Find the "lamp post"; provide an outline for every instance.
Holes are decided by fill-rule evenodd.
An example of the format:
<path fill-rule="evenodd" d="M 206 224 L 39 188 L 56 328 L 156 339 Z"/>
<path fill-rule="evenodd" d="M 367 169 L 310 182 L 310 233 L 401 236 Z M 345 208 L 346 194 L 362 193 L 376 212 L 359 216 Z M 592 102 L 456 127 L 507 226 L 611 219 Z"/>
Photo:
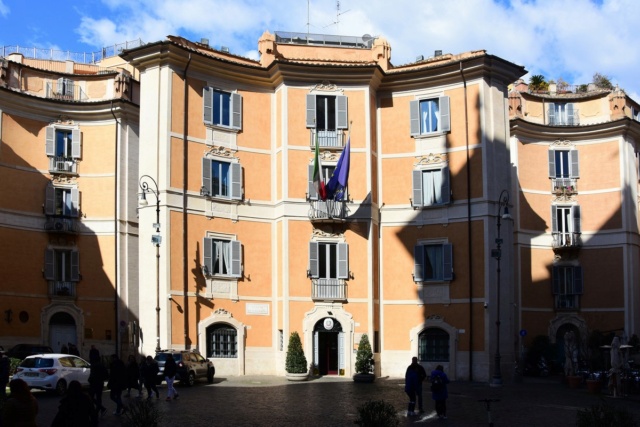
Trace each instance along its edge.
<path fill-rule="evenodd" d="M 492 250 L 492 257 L 497 260 L 497 286 L 496 290 L 497 296 L 496 331 L 496 341 L 495 364 L 494 373 L 491 385 L 494 386 L 500 386 L 503 384 L 501 370 L 500 339 L 500 311 L 501 289 L 501 269 L 500 267 L 502 238 L 500 237 L 501 219 L 509 220 L 512 219 L 508 209 L 509 199 L 509 193 L 505 188 L 500 194 L 498 201 L 497 226 L 497 236 L 495 240 L 496 245 L 496 249 Z"/>
<path fill-rule="evenodd" d="M 156 181 L 149 175 L 140 176 L 139 185 L 142 191 L 140 195 L 139 206 L 147 206 L 146 194 L 150 193 L 154 195 L 156 199 L 156 221 L 153 226 L 158 234 L 154 234 L 152 237 L 152 242 L 156 248 L 156 352 L 161 351 L 160 342 L 160 260 L 160 251 L 161 237 L 159 233 L 160 231 L 160 223 L 159 219 L 160 213 L 160 203 L 158 186 Z M 152 182 L 153 187 L 149 186 Z"/>

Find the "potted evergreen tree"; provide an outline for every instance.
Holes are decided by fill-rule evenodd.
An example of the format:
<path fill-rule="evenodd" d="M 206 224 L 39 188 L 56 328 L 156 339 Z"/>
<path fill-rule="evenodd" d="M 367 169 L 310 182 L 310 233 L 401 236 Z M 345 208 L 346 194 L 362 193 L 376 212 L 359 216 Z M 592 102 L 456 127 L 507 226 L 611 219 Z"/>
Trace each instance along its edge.
<path fill-rule="evenodd" d="M 374 368 L 373 353 L 367 334 L 363 334 L 360 340 L 356 356 L 356 362 L 355 367 L 356 373 L 353 377 L 355 382 L 373 382 L 375 379 L 375 375 L 373 372 Z"/>
<path fill-rule="evenodd" d="M 289 381 L 304 381 L 308 379 L 307 362 L 298 333 L 295 331 L 291 333 L 288 345 L 285 367 L 287 373 L 286 376 Z"/>

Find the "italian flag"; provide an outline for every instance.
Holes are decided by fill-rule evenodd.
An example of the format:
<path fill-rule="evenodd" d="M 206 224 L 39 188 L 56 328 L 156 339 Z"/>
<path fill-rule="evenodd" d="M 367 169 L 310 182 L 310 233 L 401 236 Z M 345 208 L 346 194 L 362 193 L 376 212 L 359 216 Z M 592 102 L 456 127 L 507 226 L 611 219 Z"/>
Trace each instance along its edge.
<path fill-rule="evenodd" d="M 319 156 L 318 135 L 316 130 L 315 152 L 315 156 L 313 176 L 313 181 L 315 189 L 318 195 L 319 199 L 326 200 L 327 194 L 323 175 L 322 166 L 320 162 Z"/>

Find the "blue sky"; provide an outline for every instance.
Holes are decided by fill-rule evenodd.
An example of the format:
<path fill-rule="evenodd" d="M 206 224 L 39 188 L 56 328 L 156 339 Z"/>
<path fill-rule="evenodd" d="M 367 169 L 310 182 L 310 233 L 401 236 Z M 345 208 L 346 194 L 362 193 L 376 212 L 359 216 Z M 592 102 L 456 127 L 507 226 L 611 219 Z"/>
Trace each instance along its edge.
<path fill-rule="evenodd" d="M 103 47 L 139 39 L 146 43 L 163 39 L 168 35 L 178 35 L 197 41 L 207 37 L 213 47 L 227 46 L 235 54 L 257 58 L 257 40 L 264 31 L 287 31 L 360 36 L 366 33 L 385 37 L 392 45 L 392 62 L 397 65 L 414 61 L 418 55 L 432 56 L 435 49 L 454 54 L 479 49 L 526 67 L 530 74 L 543 74 L 548 80 L 561 78 L 571 84 L 589 83 L 595 71 L 605 75 L 640 103 L 640 51 L 638 47 L 640 15 L 640 0 L 340 0 L 321 0 L 64 0 L 53 3 L 40 0 L 0 0 L 0 46 L 25 46 L 84 52 L 98 51 Z"/>

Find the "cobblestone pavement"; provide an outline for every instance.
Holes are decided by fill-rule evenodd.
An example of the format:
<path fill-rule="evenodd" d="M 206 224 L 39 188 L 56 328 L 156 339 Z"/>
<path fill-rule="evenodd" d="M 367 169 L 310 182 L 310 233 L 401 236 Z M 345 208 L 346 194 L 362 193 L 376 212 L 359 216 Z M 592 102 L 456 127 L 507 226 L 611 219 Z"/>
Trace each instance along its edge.
<path fill-rule="evenodd" d="M 485 405 L 479 399 L 501 399 L 491 405 L 491 415 L 495 426 L 531 426 L 556 427 L 576 426 L 576 411 L 604 401 L 616 407 L 625 408 L 640 421 L 640 394 L 630 394 L 619 398 L 590 394 L 585 388 L 571 389 L 558 377 L 544 378 L 525 378 L 522 383 L 491 387 L 485 383 L 455 382 L 449 383 L 448 420 L 441 420 L 435 416 L 433 403 L 425 383 L 425 414 L 407 419 L 406 412 L 407 397 L 404 392 L 404 381 L 400 378 L 379 378 L 372 384 L 353 383 L 352 379 L 325 377 L 298 383 L 288 382 L 284 377 L 266 376 L 247 376 L 241 377 L 216 378 L 213 384 L 200 383 L 193 387 L 177 386 L 180 400 L 165 402 L 166 387 L 160 387 L 161 398 L 155 401 L 162 414 L 162 426 L 353 426 L 357 416 L 357 407 L 368 400 L 386 400 L 396 408 L 401 425 L 474 426 L 488 426 L 488 415 Z M 35 391 L 40 407 L 38 426 L 50 426 L 58 405 L 58 397 Z M 100 426 L 121 426 L 121 417 L 112 415 L 115 405 L 104 392 L 103 404 L 110 410 L 100 422 Z M 124 398 L 125 403 L 136 400 Z"/>

